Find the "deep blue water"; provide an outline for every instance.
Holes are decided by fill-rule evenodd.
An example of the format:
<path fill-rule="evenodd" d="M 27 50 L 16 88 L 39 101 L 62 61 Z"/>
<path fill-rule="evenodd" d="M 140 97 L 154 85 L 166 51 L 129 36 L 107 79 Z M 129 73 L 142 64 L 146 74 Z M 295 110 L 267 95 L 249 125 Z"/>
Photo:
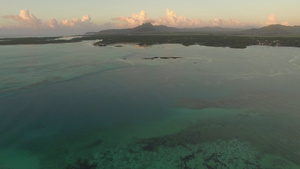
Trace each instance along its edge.
<path fill-rule="evenodd" d="M 157 45 L 145 48 L 139 48 L 132 45 L 124 45 L 120 48 L 112 46 L 104 47 L 93 47 L 90 41 L 72 44 L 42 45 L 0 46 L 0 169 L 19 169 L 78 168 L 80 162 L 95 168 L 257 168 L 300 168 L 300 127 L 298 123 L 300 119 L 300 86 L 300 48 L 281 48 L 254 46 L 241 50 L 236 49 L 195 46 L 186 47 L 179 45 Z M 147 60 L 143 58 L 162 57 L 183 57 L 176 59 L 164 59 Z"/>

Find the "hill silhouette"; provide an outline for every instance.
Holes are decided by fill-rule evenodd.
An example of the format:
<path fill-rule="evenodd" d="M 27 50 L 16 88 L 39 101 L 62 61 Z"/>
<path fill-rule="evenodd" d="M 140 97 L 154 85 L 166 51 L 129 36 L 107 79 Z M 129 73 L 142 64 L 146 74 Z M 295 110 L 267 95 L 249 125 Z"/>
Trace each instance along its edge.
<path fill-rule="evenodd" d="M 300 34 L 300 26 L 286 26 L 278 24 L 274 25 L 271 25 L 260 28 L 244 29 L 246 30 L 235 28 L 212 27 L 192 28 L 180 28 L 170 27 L 163 25 L 153 25 L 150 23 L 145 23 L 141 25 L 133 28 L 119 29 L 112 29 L 104 30 L 97 32 L 88 32 L 84 35 L 112 35 L 133 34 L 131 35 L 138 34 L 155 34 L 178 33 L 189 33 L 212 34 L 234 34 L 259 35 L 264 35 L 262 34 L 270 35 L 268 34 L 274 35 L 279 34 L 277 35 L 284 34 Z"/>
<path fill-rule="evenodd" d="M 286 25 L 274 24 L 276 25 L 271 25 L 260 28 L 251 29 L 242 31 L 243 33 L 248 34 L 300 34 L 300 26 L 284 26 Z"/>
<path fill-rule="evenodd" d="M 170 27 L 163 25 L 153 25 L 150 23 L 145 23 L 141 25 L 133 28 L 119 29 L 112 29 L 104 30 L 97 32 L 88 32 L 84 35 L 107 35 L 134 34 L 154 34 L 173 33 L 206 33 L 235 32 L 241 31 L 241 29 L 227 28 L 217 27 L 213 27 L 193 28 L 180 28 Z"/>

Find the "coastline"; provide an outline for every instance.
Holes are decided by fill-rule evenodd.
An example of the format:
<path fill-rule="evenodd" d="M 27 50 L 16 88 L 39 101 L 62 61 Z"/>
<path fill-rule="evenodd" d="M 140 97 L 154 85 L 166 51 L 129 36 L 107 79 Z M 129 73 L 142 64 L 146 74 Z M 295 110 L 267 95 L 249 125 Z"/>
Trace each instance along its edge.
<path fill-rule="evenodd" d="M 243 35 L 221 35 L 189 34 L 142 34 L 140 35 L 79 35 L 72 38 L 60 37 L 39 37 L 17 38 L 0 38 L 0 45 L 15 45 L 38 44 L 51 44 L 72 43 L 76 43 L 89 40 L 99 41 L 94 43 L 95 46 L 104 46 L 120 44 L 136 44 L 142 47 L 160 44 L 180 44 L 184 46 L 197 45 L 205 46 L 222 47 L 226 47 L 238 49 L 244 49 L 250 46 L 256 45 L 265 46 L 295 47 L 300 47 L 300 36 L 283 36 L 285 35 L 277 36 L 265 36 Z"/>

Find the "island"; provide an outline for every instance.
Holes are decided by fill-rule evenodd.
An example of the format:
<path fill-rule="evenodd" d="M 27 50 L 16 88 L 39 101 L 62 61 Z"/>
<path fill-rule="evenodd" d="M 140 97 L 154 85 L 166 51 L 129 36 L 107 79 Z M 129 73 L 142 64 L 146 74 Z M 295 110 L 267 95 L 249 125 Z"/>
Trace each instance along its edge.
<path fill-rule="evenodd" d="M 65 43 L 74 43 L 89 40 L 97 41 L 92 44 L 102 47 L 110 45 L 114 45 L 116 47 L 122 47 L 122 44 L 133 44 L 141 46 L 148 46 L 162 44 L 181 44 L 185 46 L 196 45 L 218 47 L 226 47 L 242 49 L 254 45 L 275 46 L 296 47 L 300 47 L 300 26 L 294 26 L 272 25 L 266 27 L 244 30 L 214 27 L 210 28 L 188 28 L 182 29 L 169 27 L 161 25 L 159 26 L 155 26 L 149 23 L 144 24 L 135 28 L 123 29 L 117 29 L 105 30 L 97 32 L 89 32 L 84 35 L 76 36 L 72 38 L 52 37 L 40 37 L 18 38 L 0 38 L 0 45 L 9 45 L 32 44 L 42 44 Z"/>

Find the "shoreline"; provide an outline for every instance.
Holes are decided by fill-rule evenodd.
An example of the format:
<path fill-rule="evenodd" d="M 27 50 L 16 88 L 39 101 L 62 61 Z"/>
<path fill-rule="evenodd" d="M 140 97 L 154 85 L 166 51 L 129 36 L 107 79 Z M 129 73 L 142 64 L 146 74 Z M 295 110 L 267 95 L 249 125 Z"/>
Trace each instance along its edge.
<path fill-rule="evenodd" d="M 11 45 L 19 45 L 34 44 L 38 45 L 49 44 L 76 43 L 84 41 L 92 40 L 96 41 L 93 46 L 107 46 L 119 44 L 126 44 L 130 43 L 138 45 L 141 47 L 145 47 L 154 45 L 165 44 L 180 44 L 184 46 L 198 45 L 202 46 L 223 47 L 227 47 L 237 49 L 244 49 L 250 46 L 256 45 L 263 46 L 295 47 L 300 47 L 300 37 L 278 36 L 262 36 L 240 35 L 210 35 L 188 34 L 156 34 L 150 35 L 146 34 L 144 35 L 104 35 L 82 36 L 73 36 L 73 38 L 57 37 L 39 37 L 17 38 L 0 38 L 0 46 Z"/>

